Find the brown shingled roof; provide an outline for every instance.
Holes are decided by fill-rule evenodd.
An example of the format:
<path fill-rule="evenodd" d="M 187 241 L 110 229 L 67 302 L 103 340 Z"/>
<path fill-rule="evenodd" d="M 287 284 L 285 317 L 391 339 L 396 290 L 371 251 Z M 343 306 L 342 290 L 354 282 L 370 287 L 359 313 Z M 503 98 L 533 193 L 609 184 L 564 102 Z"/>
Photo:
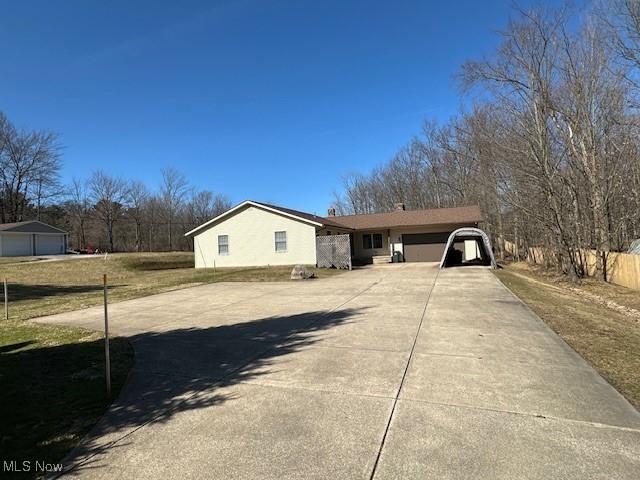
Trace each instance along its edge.
<path fill-rule="evenodd" d="M 398 227 L 407 227 L 433 225 L 460 224 L 474 224 L 483 220 L 478 204 L 472 206 L 418 210 L 400 210 L 384 213 L 365 214 L 328 217 L 334 222 L 345 227 L 358 230 L 383 229 Z M 327 217 L 321 221 L 326 224 Z"/>
<path fill-rule="evenodd" d="M 262 202 L 253 201 L 254 203 L 277 210 L 315 222 L 322 224 L 326 226 L 334 227 L 339 228 L 350 228 L 342 225 L 338 222 L 333 220 L 333 217 L 325 218 L 327 217 L 320 217 L 315 215 L 300 211 L 282 207 Z"/>
<path fill-rule="evenodd" d="M 397 227 L 408 227 L 442 225 L 456 225 L 471 226 L 482 220 L 479 206 L 474 206 L 407 211 L 401 210 L 385 213 L 322 217 L 307 213 L 266 203 L 248 200 L 186 233 L 185 236 L 190 236 L 228 215 L 244 205 L 251 204 L 279 211 L 287 215 L 291 215 L 326 227 L 353 230 L 387 229 Z"/>

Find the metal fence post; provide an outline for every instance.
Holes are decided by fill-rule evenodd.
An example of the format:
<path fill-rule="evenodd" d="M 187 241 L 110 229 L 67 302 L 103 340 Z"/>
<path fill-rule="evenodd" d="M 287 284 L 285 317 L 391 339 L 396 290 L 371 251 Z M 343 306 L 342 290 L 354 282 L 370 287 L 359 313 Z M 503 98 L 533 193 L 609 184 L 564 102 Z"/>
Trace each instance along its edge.
<path fill-rule="evenodd" d="M 103 274 L 104 305 L 104 314 L 105 336 L 105 364 L 106 384 L 106 388 L 108 397 L 111 397 L 111 384 L 110 361 L 109 329 L 108 322 L 108 311 L 107 280 L 107 274 Z"/>
<path fill-rule="evenodd" d="M 8 296 L 8 286 L 7 279 L 5 276 L 4 281 L 4 302 L 5 320 L 8 320 L 9 318 Z"/>

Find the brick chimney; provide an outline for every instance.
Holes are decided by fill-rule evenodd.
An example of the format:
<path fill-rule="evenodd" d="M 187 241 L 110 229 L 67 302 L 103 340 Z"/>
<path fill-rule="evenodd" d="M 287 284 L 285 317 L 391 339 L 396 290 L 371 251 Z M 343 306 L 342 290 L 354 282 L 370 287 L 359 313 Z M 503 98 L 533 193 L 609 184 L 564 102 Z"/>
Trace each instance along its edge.
<path fill-rule="evenodd" d="M 334 207 L 330 207 L 329 209 L 328 207 L 328 212 L 327 212 L 330 217 L 336 216 L 336 211 Z"/>
<path fill-rule="evenodd" d="M 404 211 L 405 209 L 405 204 L 403 203 L 396 203 L 395 206 L 395 210 L 400 211 Z"/>

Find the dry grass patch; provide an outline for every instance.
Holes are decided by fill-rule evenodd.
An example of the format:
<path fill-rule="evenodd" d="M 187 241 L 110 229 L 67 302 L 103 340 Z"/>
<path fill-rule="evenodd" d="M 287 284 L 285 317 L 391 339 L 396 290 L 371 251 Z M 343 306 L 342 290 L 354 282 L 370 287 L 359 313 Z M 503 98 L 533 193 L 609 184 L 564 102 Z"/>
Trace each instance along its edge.
<path fill-rule="evenodd" d="M 634 290 L 621 286 L 600 281 L 593 278 L 586 278 L 577 283 L 571 281 L 564 276 L 559 275 L 554 272 L 535 265 L 531 265 L 525 262 L 516 262 L 508 265 L 508 270 L 512 272 L 524 274 L 530 278 L 563 288 L 572 289 L 577 289 L 582 292 L 592 295 L 598 296 L 607 301 L 632 309 L 640 311 L 640 291 Z"/>
<path fill-rule="evenodd" d="M 592 280 L 584 284 L 567 283 L 551 275 L 517 264 L 495 272 L 499 279 L 528 305 L 556 332 L 635 406 L 640 409 L 640 323 L 637 318 L 624 312 L 590 300 L 574 290 L 583 288 L 586 292 L 610 299 L 633 308 L 636 304 L 638 293 L 614 285 L 600 284 Z"/>
<path fill-rule="evenodd" d="M 49 262 L 28 262 L 0 265 L 0 278 L 6 276 L 10 284 L 10 310 L 12 319 L 25 319 L 99 305 L 102 301 L 102 276 L 105 272 L 108 276 L 111 301 L 120 301 L 192 286 L 224 281 L 289 281 L 292 266 L 257 267 L 212 269 L 193 269 L 194 259 L 192 253 L 173 252 L 169 253 L 117 254 L 106 256 L 94 256 L 78 259 Z M 312 269 L 320 279 L 337 274 L 343 271 L 324 269 Z"/>
<path fill-rule="evenodd" d="M 2 408 L 0 419 L 0 460 L 38 460 L 52 463 L 60 461 L 69 450 L 74 447 L 103 414 L 110 404 L 105 392 L 103 340 L 101 334 L 81 329 L 24 322 L 25 319 L 97 305 L 102 303 L 102 274 L 107 273 L 109 281 L 110 300 L 114 302 L 201 284 L 223 281 L 289 281 L 292 266 L 206 270 L 196 270 L 193 266 L 193 253 L 154 253 L 150 254 L 122 254 L 76 258 L 59 261 L 26 261 L 19 259 L 0 263 L 0 279 L 6 276 L 9 281 L 11 320 L 0 319 L 0 404 Z M 114 394 L 120 389 L 133 362 L 133 350 L 125 339 L 117 338 L 112 340 L 111 351 Z M 321 278 L 341 273 L 334 270 L 314 269 L 317 276 Z M 28 476 L 37 476 L 32 471 Z"/>
<path fill-rule="evenodd" d="M 0 257 L 0 265 L 7 264 L 12 264 L 28 262 L 33 262 L 40 261 L 44 260 L 44 258 L 36 257 Z"/>
<path fill-rule="evenodd" d="M 100 418 L 111 403 L 105 392 L 104 359 L 103 338 L 98 333 L 76 328 L 35 324 L 30 322 L 1 320 L 0 326 L 0 403 L 2 410 L 0 417 L 0 461 L 16 460 L 21 467 L 23 461 L 57 463 L 75 446 Z M 126 339 L 114 338 L 111 343 L 111 363 L 113 397 L 117 396 L 133 363 L 133 351 Z M 43 477 L 42 473 L 32 471 L 22 474 L 23 478 Z"/>

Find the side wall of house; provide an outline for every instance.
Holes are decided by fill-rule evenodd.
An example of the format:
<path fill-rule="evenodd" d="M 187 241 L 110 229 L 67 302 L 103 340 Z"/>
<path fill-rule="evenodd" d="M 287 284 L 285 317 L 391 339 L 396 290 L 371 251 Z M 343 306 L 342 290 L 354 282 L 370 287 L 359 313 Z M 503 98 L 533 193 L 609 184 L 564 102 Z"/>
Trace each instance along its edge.
<path fill-rule="evenodd" d="M 252 206 L 248 206 L 194 236 L 195 268 L 208 268 L 217 267 L 230 267 L 302 264 L 316 265 L 316 228 L 312 225 L 278 214 Z M 286 231 L 287 249 L 283 252 L 275 252 L 275 231 Z M 218 239 L 220 235 L 228 235 L 228 254 L 218 254 Z"/>

